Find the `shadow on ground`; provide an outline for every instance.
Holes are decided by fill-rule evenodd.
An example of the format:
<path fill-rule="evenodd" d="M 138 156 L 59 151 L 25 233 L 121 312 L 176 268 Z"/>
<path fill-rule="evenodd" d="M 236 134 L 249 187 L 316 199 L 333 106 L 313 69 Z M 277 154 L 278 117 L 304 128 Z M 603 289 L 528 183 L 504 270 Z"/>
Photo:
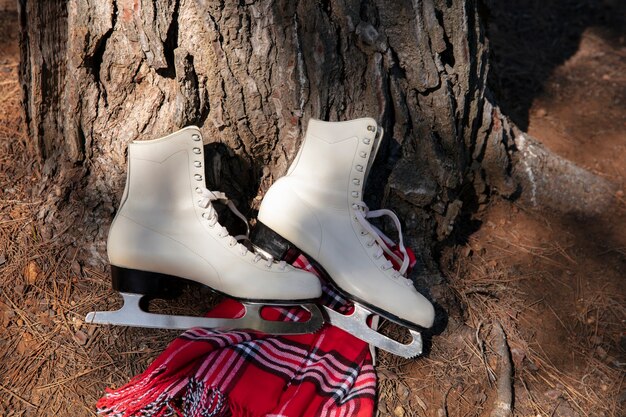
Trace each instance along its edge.
<path fill-rule="evenodd" d="M 489 83 L 502 110 L 523 130 L 527 130 L 529 123 L 529 111 L 535 98 L 543 93 L 545 83 L 555 68 L 567 61 L 578 49 L 582 34 L 587 29 L 592 27 L 600 32 L 603 37 L 610 41 L 618 42 L 626 33 L 626 2 L 615 0 L 596 1 L 592 0 L 559 0 L 555 1 L 525 0 L 513 3 L 486 0 L 489 15 L 487 29 L 491 50 L 491 70 L 489 76 Z"/>

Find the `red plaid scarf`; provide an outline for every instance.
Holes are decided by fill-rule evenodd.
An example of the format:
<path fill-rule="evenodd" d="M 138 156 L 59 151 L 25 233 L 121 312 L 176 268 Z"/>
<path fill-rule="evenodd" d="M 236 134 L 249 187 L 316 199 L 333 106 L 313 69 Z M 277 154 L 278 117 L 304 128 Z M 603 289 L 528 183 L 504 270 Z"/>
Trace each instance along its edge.
<path fill-rule="evenodd" d="M 135 377 L 125 386 L 116 390 L 109 390 L 97 403 L 99 413 L 110 417 L 153 416 L 217 417 L 228 416 L 329 416 L 340 417 L 373 415 L 376 390 L 376 376 L 367 344 L 338 328 L 325 323 L 321 330 L 313 334 L 289 336 L 274 336 L 245 331 L 220 332 L 207 329 L 195 328 L 187 331 L 171 343 L 143 374 Z M 237 317 L 243 313 L 243 306 L 234 300 L 226 300 L 209 313 L 208 317 Z M 295 320 L 307 313 L 300 309 L 266 308 L 263 313 L 270 319 Z M 323 303 L 340 311 L 350 309 L 350 304 L 329 287 L 324 287 Z M 295 266 L 315 272 L 305 258 L 301 257 L 294 262 Z"/>

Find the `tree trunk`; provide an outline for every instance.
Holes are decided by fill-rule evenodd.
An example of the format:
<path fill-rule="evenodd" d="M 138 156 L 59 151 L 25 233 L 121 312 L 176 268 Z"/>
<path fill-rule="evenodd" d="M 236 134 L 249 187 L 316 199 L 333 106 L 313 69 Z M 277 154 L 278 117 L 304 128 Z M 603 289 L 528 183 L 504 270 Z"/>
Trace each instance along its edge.
<path fill-rule="evenodd" d="M 61 187 L 54 197 L 59 201 L 74 198 L 93 211 L 97 224 L 107 225 L 120 196 L 125 176 L 125 149 L 130 140 L 155 138 L 189 124 L 199 124 L 207 141 L 225 145 L 210 169 L 218 187 L 233 189 L 240 208 L 255 206 L 271 182 L 282 175 L 297 152 L 308 119 L 343 120 L 372 115 L 385 129 L 385 137 L 368 187 L 371 205 L 391 206 L 404 220 L 408 244 L 417 250 L 426 271 L 434 271 L 433 248 L 449 239 L 462 213 L 470 213 L 494 192 L 540 205 L 554 196 L 543 188 L 541 171 L 553 162 L 536 162 L 539 146 L 519 132 L 500 113 L 487 88 L 488 52 L 481 1 L 306 1 L 276 0 L 210 2 L 199 0 L 53 0 L 41 2 L 22 0 L 20 4 L 22 31 L 22 76 L 29 134 L 37 144 L 48 183 Z M 107 227 L 98 227 L 91 238 L 101 248 Z"/>

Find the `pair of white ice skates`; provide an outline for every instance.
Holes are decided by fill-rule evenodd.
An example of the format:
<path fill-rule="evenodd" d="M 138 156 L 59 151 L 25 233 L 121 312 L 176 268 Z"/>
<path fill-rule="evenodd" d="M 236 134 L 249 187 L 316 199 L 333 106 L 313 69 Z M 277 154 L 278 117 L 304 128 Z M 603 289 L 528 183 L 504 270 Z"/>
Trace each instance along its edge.
<path fill-rule="evenodd" d="M 219 224 L 213 201 L 224 202 L 238 214 L 224 193 L 207 190 L 204 177 L 203 141 L 198 127 L 188 127 L 161 139 L 130 143 L 127 182 L 119 210 L 110 229 L 107 247 L 112 270 L 113 288 L 123 294 L 124 306 L 118 312 L 89 312 L 86 322 L 175 329 L 202 327 L 222 329 L 246 328 L 274 334 L 293 334 L 315 332 L 325 320 L 375 346 L 404 357 L 418 356 L 423 349 L 419 329 L 433 326 L 434 309 L 405 276 L 409 261 L 400 236 L 400 256 L 390 250 L 388 239 L 366 219 L 383 215 L 391 215 L 400 232 L 399 220 L 390 210 L 369 211 L 362 199 L 364 185 L 382 137 L 382 130 L 373 119 L 365 118 L 344 122 L 326 122 L 310 119 L 305 139 L 287 174 L 270 187 L 260 206 L 254 243 L 261 250 L 251 251 Z M 228 319 L 162 315 L 146 312 L 139 306 L 142 296 L 165 297 L 171 295 L 181 278 L 197 282 L 242 302 L 247 310 L 242 318 Z M 321 284 L 314 274 L 291 267 L 287 262 L 301 252 L 323 272 L 330 285 L 355 304 L 352 313 L 345 315 L 325 306 L 323 314 L 315 304 L 321 293 Z M 267 321 L 261 315 L 261 308 L 268 305 L 301 306 L 312 314 L 307 322 Z M 413 340 L 406 344 L 390 339 L 368 326 L 369 316 L 381 316 L 409 329 Z M 396 261 L 397 270 L 388 259 Z"/>

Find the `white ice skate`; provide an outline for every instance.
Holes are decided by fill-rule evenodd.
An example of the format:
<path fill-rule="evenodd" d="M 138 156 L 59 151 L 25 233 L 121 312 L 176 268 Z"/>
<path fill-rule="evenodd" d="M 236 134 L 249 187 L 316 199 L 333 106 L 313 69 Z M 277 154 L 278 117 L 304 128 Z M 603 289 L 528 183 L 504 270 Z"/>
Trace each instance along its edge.
<path fill-rule="evenodd" d="M 221 201 L 238 213 L 224 194 L 205 189 L 203 143 L 199 128 L 188 127 L 161 139 L 134 142 L 129 145 L 129 160 L 127 180 L 120 208 L 109 231 L 107 249 L 112 271 L 113 288 L 123 294 L 124 305 L 120 310 L 112 312 L 92 312 L 87 315 L 86 322 L 144 327 L 179 329 L 202 327 L 221 329 L 251 329 L 273 334 L 294 334 L 315 332 L 323 323 L 323 316 L 314 303 L 321 293 L 321 286 L 315 275 L 294 268 L 284 262 L 275 262 L 267 256 L 251 252 L 234 238 L 219 222 L 212 201 Z M 145 296 L 165 298 L 172 295 L 183 280 L 191 280 L 205 285 L 217 292 L 239 300 L 246 307 L 246 315 L 236 319 L 177 316 L 151 313 L 142 309 L 139 301 Z M 261 307 L 270 305 L 301 306 L 311 313 L 311 318 L 305 322 L 268 321 L 261 317 Z"/>
<path fill-rule="evenodd" d="M 415 289 L 412 282 L 405 277 L 409 261 L 403 243 L 398 218 L 389 210 L 369 211 L 362 199 L 363 188 L 382 137 L 382 130 L 373 119 L 365 118 L 344 122 L 324 122 L 311 119 L 301 148 L 286 175 L 278 180 L 270 187 L 261 204 L 253 242 L 278 258 L 301 251 L 324 270 L 328 280 L 355 305 L 354 312 L 348 316 L 326 308 L 331 323 L 380 348 L 404 357 L 412 357 L 422 353 L 421 329 L 431 327 L 434 319 L 434 309 L 430 302 Z M 370 328 L 365 321 L 371 315 L 378 315 L 408 328 L 414 340 L 407 344 L 393 340 Z M 399 246 L 404 255 L 403 260 L 392 253 L 384 243 L 385 236 L 366 219 L 386 215 L 393 219 L 400 235 Z M 402 266 L 396 271 L 384 255 L 385 251 Z"/>

